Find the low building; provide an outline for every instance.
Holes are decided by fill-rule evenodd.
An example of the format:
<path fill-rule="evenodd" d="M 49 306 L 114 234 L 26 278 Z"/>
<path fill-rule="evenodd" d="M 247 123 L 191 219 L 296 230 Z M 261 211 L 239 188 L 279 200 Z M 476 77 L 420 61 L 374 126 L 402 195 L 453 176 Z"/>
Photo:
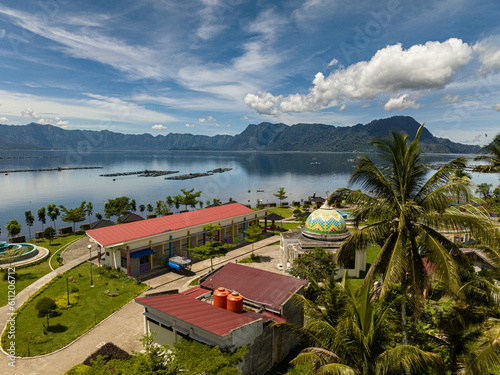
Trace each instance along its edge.
<path fill-rule="evenodd" d="M 220 226 L 216 236 L 218 240 L 233 243 L 243 240 L 245 236 L 244 232 L 250 224 L 266 217 L 266 211 L 254 211 L 245 206 L 238 203 L 233 203 L 220 206 L 155 218 L 90 230 L 86 232 L 93 242 L 100 246 L 102 256 L 101 264 L 126 271 L 129 276 L 137 276 L 160 266 L 170 257 L 177 255 L 188 258 L 193 258 L 189 249 L 205 244 L 206 240 L 206 234 L 202 227 L 208 224 L 216 224 Z"/>
<path fill-rule="evenodd" d="M 303 324 L 303 310 L 292 298 L 293 293 L 302 293 L 307 281 L 280 274 L 232 263 L 229 263 L 200 279 L 200 285 L 185 292 L 136 298 L 136 302 L 144 306 L 144 317 L 145 333 L 156 332 L 155 341 L 161 344 L 171 345 L 183 338 L 193 339 L 208 345 L 216 346 L 226 350 L 233 351 L 245 345 L 248 351 L 240 367 L 244 375 L 261 375 L 283 359 L 298 342 L 297 338 L 286 328 L 272 323 L 290 322 L 299 325 Z M 241 302 L 241 310 L 237 312 L 233 305 Z M 225 302 L 226 294 L 230 294 L 226 307 Z"/>
<path fill-rule="evenodd" d="M 280 267 L 284 272 L 288 271 L 295 259 L 303 255 L 306 250 L 320 247 L 335 254 L 344 240 L 351 235 L 344 218 L 342 214 L 334 208 L 325 203 L 321 208 L 314 211 L 308 216 L 304 226 L 300 229 L 293 229 L 289 232 L 281 233 L 280 244 Z M 350 262 L 346 266 L 340 265 L 336 277 L 342 277 L 347 269 L 348 275 L 354 277 L 359 277 L 361 271 L 366 271 L 366 249 L 364 250 L 357 250 Z"/>

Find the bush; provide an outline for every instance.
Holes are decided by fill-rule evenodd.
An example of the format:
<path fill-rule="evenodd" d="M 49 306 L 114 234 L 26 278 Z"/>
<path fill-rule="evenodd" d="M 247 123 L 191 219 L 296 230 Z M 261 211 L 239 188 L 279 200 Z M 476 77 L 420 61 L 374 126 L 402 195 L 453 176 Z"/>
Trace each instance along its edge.
<path fill-rule="evenodd" d="M 55 302 L 57 306 L 57 308 L 61 309 L 65 309 L 69 307 L 67 306 L 68 302 L 67 293 L 64 294 L 55 298 Z M 70 307 L 77 304 L 78 302 L 79 294 L 77 293 L 70 293 L 69 298 Z"/>
<path fill-rule="evenodd" d="M 79 288 L 78 288 L 74 286 L 74 287 L 71 288 L 71 292 L 73 293 L 77 293 L 79 290 Z"/>
<path fill-rule="evenodd" d="M 119 292 L 117 291 L 112 291 L 108 289 L 108 290 L 103 291 L 105 292 L 103 293 L 107 295 L 107 296 L 114 297 L 119 295 Z"/>
<path fill-rule="evenodd" d="M 122 360 L 120 361 L 125 361 L 131 358 L 131 355 L 124 350 L 118 347 L 112 343 L 106 343 L 100 348 L 84 360 L 83 365 L 89 366 L 93 365 L 94 361 L 96 361 L 98 356 L 102 356 L 106 363 L 107 362 L 113 359 Z"/>

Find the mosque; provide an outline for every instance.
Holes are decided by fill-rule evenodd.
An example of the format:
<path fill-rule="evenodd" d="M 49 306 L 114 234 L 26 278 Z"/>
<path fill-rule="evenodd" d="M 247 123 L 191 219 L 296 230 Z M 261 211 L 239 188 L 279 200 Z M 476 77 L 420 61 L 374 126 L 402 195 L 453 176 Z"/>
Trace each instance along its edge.
<path fill-rule="evenodd" d="M 290 268 L 294 260 L 303 255 L 306 250 L 320 247 L 335 254 L 344 240 L 352 234 L 347 227 L 345 219 L 341 213 L 325 201 L 321 207 L 310 214 L 302 228 L 289 231 L 281 234 L 280 245 L 280 263 L 279 267 L 285 272 Z M 358 278 L 361 271 L 366 271 L 366 250 L 357 250 L 354 256 L 346 266 L 339 266 L 336 277 L 342 277 L 347 270 L 349 276 Z"/>

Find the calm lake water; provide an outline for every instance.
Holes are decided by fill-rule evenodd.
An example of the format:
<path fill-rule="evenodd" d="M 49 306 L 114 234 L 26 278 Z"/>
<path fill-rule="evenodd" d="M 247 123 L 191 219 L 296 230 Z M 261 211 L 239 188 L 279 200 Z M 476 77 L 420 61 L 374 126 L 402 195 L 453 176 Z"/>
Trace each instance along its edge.
<path fill-rule="evenodd" d="M 35 215 L 35 224 L 31 229 L 31 234 L 42 229 L 36 217 L 37 210 L 52 203 L 72 208 L 79 206 L 82 201 L 92 201 L 95 212 L 103 213 L 104 202 L 122 195 L 136 200 L 137 205 L 151 203 L 154 207 L 156 201 L 179 194 L 181 188 L 201 190 L 203 202 L 215 198 L 226 201 L 230 198 L 241 203 L 255 205 L 258 199 L 264 203 L 279 202 L 274 195 L 280 187 L 285 187 L 288 197 L 285 201 L 299 200 L 315 194 L 325 197 L 325 190 L 333 191 L 337 188 L 346 186 L 356 163 L 348 162 L 360 154 L 353 153 L 257 152 L 199 152 L 195 151 L 135 152 L 82 152 L 22 151 L 10 152 L 0 151 L 0 156 L 51 156 L 48 158 L 0 159 L 0 170 L 98 166 L 102 169 L 12 173 L 0 175 L 0 220 L 1 232 L 0 239 L 4 240 L 7 236 L 6 223 L 12 219 L 17 219 L 22 225 L 22 234 L 28 236 L 24 213 L 28 209 Z M 182 174 L 202 172 L 221 167 L 233 168 L 230 172 L 181 181 L 165 180 L 163 176 L 155 177 L 122 176 L 118 177 L 100 177 L 99 174 L 118 173 L 146 170 L 175 170 Z M 436 154 L 425 156 L 425 161 L 432 164 L 448 162 L 458 155 Z M 473 183 L 486 182 L 498 186 L 498 175 L 473 174 Z M 71 225 L 58 220 L 56 227 Z M 466 155 L 471 163 L 474 155 Z M 320 165 L 311 165 L 316 160 Z"/>

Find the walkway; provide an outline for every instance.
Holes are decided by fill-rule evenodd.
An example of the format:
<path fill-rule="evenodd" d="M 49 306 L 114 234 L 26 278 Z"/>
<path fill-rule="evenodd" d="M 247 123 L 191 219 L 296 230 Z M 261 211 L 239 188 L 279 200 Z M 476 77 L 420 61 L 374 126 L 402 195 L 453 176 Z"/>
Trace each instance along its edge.
<path fill-rule="evenodd" d="M 139 351 L 143 349 L 139 340 L 144 333 L 143 308 L 132 300 L 119 310 L 67 347 L 57 352 L 36 358 L 16 358 L 16 368 L 9 367 L 7 357 L 0 355 L 0 374 L 27 375 L 55 375 L 62 374 L 77 364 L 82 362 L 102 344 L 108 342 L 112 342 L 119 347 L 129 352 L 132 350 Z M 191 280 L 204 274 L 210 269 L 210 260 L 205 260 L 193 264 L 192 270 L 195 275 L 189 277 L 183 276 L 173 272 L 169 272 L 146 281 L 153 289 L 145 293 L 157 292 L 172 289 L 186 290 Z M 254 244 L 254 253 L 263 256 L 264 263 L 247 265 L 278 272 L 277 266 L 278 260 L 279 246 L 267 246 L 278 241 L 279 236 L 272 236 Z M 19 293 L 16 300 L 18 307 L 32 294 L 55 276 L 89 259 L 87 254 L 67 264 L 48 274 Z M 214 267 L 249 256 L 252 251 L 252 245 L 247 245 L 229 252 L 225 257 L 214 259 Z M 7 305 L 0 310 L 0 326 L 4 328 L 8 318 Z M 97 254 L 94 250 L 93 256 Z"/>

